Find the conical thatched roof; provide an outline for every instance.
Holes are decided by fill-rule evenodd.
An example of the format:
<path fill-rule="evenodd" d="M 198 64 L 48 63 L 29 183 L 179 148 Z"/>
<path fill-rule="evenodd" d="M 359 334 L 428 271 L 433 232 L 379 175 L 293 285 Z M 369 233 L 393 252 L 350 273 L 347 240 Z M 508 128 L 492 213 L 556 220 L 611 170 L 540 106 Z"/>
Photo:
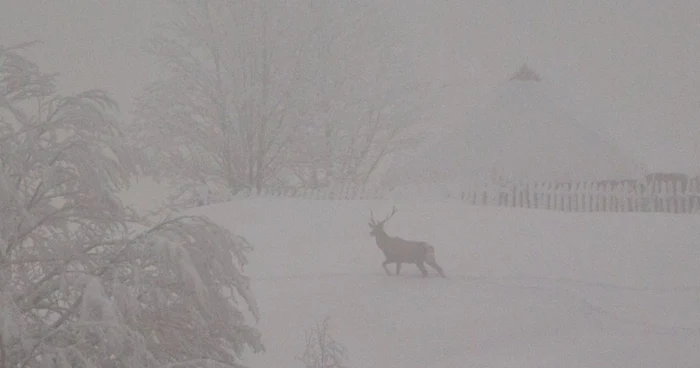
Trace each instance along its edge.
<path fill-rule="evenodd" d="M 596 132 L 588 125 L 575 119 L 559 102 L 559 98 L 550 92 L 550 85 L 527 65 L 523 65 L 515 74 L 495 89 L 489 99 L 479 108 L 451 129 L 440 133 L 440 137 L 431 146 L 418 152 L 394 159 L 382 182 L 389 186 L 429 182 L 481 179 L 496 175 L 524 180 L 547 180 L 564 181 L 595 180 L 640 177 L 643 173 L 640 164 L 623 153 L 607 139 Z"/>

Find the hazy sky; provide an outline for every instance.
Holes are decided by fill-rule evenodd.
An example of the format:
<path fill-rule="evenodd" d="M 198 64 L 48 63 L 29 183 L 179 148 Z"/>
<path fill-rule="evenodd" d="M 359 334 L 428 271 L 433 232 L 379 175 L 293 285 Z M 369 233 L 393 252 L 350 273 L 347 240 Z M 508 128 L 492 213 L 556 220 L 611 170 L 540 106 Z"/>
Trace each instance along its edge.
<path fill-rule="evenodd" d="M 444 79 L 453 85 L 450 103 L 475 104 L 527 61 L 554 86 L 555 92 L 570 100 L 571 107 L 582 121 L 612 135 L 623 148 L 653 169 L 668 170 L 700 171 L 700 92 L 700 1 L 655 1 L 647 0 L 609 1 L 546 1 L 392 0 L 398 17 L 414 40 L 415 63 L 427 76 Z M 37 39 L 45 42 L 30 54 L 48 71 L 61 72 L 60 86 L 69 91 L 100 87 L 114 94 L 128 119 L 132 99 L 154 72 L 154 62 L 141 49 L 145 40 L 153 31 L 153 22 L 167 15 L 166 0 L 5 0 L 0 3 L 0 46 Z M 456 120 L 462 110 L 450 107 L 440 116 Z"/>

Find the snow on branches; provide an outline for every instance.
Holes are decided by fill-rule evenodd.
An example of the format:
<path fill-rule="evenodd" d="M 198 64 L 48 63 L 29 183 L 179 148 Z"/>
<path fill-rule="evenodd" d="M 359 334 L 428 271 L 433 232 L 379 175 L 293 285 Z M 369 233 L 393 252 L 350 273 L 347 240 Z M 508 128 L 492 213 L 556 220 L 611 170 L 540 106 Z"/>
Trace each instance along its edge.
<path fill-rule="evenodd" d="M 0 49 L 0 367 L 160 367 L 169 365 L 239 367 L 242 353 L 247 349 L 257 352 L 265 350 L 259 332 L 247 324 L 247 315 L 239 309 L 243 303 L 256 321 L 259 317 L 258 308 L 243 271 L 251 246 L 245 241 L 203 217 L 188 216 L 168 219 L 154 224 L 123 206 L 117 194 L 139 170 L 136 163 L 141 161 L 126 149 L 118 123 L 111 114 L 117 106 L 104 91 L 94 90 L 71 96 L 60 96 L 55 91 L 53 76 L 41 73 L 38 67 L 22 55 L 23 46 Z"/>

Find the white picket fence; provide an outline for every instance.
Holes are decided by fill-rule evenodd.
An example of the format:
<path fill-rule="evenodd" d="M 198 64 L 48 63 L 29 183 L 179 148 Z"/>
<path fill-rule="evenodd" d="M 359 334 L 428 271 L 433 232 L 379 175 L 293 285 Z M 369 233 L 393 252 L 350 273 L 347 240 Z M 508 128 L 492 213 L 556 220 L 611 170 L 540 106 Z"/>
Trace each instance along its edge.
<path fill-rule="evenodd" d="M 616 185 L 599 185 L 593 182 L 588 182 L 569 184 L 557 184 L 550 182 L 522 183 L 508 184 L 484 183 L 464 185 L 440 185 L 436 184 L 408 189 L 404 188 L 388 191 L 366 188 L 351 184 L 319 189 L 291 189 L 265 190 L 260 193 L 242 192 L 235 197 L 273 198 L 278 197 L 318 200 L 409 199 L 422 199 L 459 200 L 474 205 L 494 206 L 551 210 L 569 212 L 645 212 L 690 213 L 700 212 L 700 186 L 694 181 L 684 185 L 680 182 L 656 182 L 648 183 L 639 181 L 634 184 Z"/>

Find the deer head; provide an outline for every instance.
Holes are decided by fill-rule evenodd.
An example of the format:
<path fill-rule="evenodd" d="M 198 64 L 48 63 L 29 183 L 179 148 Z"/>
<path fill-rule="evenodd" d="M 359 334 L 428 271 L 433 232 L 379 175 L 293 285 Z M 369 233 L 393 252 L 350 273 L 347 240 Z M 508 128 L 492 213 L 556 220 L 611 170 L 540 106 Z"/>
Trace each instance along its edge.
<path fill-rule="evenodd" d="M 381 234 L 385 234 L 383 227 L 386 222 L 395 214 L 397 210 L 395 206 L 392 206 L 392 212 L 383 220 L 378 222 L 374 220 L 373 213 L 370 208 L 370 216 L 371 214 L 369 225 L 371 229 L 370 234 L 372 236 L 376 236 Z"/>

